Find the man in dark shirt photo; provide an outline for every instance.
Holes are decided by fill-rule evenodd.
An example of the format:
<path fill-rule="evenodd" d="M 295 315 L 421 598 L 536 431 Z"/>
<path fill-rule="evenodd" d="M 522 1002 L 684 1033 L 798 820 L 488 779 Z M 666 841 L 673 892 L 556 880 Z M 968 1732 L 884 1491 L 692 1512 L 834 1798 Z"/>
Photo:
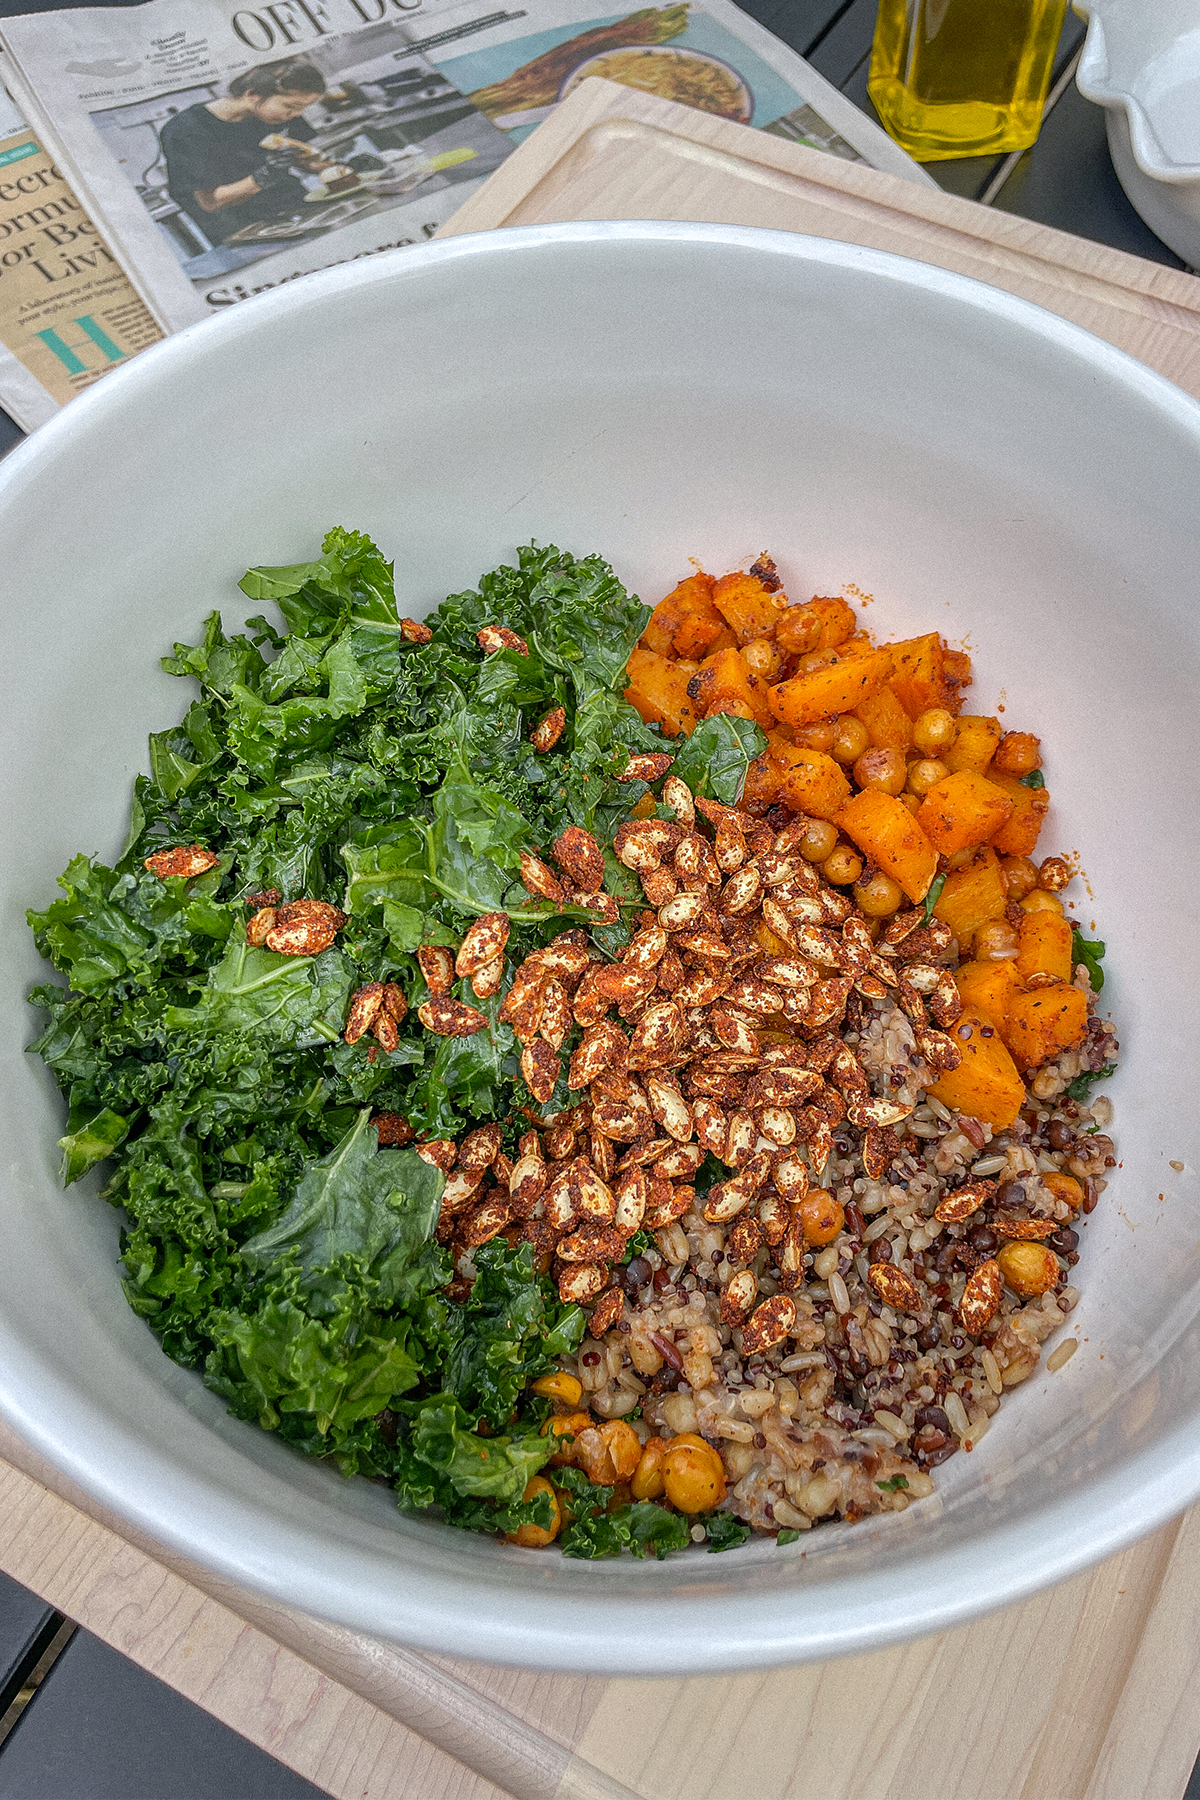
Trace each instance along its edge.
<path fill-rule="evenodd" d="M 194 220 L 213 244 L 221 244 L 247 224 L 296 211 L 306 192 L 302 183 L 289 172 L 289 165 L 310 163 L 315 171 L 326 161 L 302 147 L 313 131 L 299 115 L 325 90 L 325 79 L 310 62 L 295 59 L 250 68 L 230 82 L 226 96 L 186 108 L 161 127 L 160 141 L 167 168 L 167 189 L 176 204 Z"/>

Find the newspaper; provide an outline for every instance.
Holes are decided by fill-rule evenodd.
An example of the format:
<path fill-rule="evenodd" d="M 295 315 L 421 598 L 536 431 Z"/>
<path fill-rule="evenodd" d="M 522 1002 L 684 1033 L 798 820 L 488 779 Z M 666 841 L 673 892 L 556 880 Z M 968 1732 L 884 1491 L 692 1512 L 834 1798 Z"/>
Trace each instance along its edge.
<path fill-rule="evenodd" d="M 0 88 L 0 403 L 25 431 L 45 422 L 63 403 L 162 334 L 53 161 Z"/>
<path fill-rule="evenodd" d="M 47 12 L 0 20 L 0 75 L 120 261 L 159 326 L 168 333 L 317 268 L 428 239 L 576 84 L 590 74 L 605 76 L 926 184 L 931 179 L 880 130 L 800 58 L 728 0 L 681 0 L 597 18 L 590 0 L 147 0 L 140 5 Z"/>

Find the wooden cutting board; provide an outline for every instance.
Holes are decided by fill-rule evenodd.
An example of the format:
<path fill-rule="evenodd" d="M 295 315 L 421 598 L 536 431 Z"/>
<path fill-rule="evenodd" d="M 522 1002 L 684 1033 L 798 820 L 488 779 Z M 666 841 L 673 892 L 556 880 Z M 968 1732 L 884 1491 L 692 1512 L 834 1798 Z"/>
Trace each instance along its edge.
<path fill-rule="evenodd" d="M 439 238 L 488 229 L 579 220 L 655 219 L 751 225 L 813 234 L 901 254 L 979 279 L 1055 311 L 1145 362 L 1200 399 L 1200 279 L 1041 225 L 597 78 L 589 78 L 528 138 L 436 234 Z"/>
<path fill-rule="evenodd" d="M 536 1675 L 401 1651 L 233 1590 L 129 1534 L 0 1426 L 0 1568 L 340 1800 L 873 1800 L 1181 1800 L 1200 1742 L 1200 1507 L 1084 1576 L 967 1627 L 833 1663 L 727 1677 L 651 1680 Z M 901 253 L 971 275 L 1043 304 L 1114 342 L 1200 397 L 1200 280 L 603 81 L 587 80 L 437 235 L 569 219 L 652 218 L 751 224 L 806 231 Z"/>

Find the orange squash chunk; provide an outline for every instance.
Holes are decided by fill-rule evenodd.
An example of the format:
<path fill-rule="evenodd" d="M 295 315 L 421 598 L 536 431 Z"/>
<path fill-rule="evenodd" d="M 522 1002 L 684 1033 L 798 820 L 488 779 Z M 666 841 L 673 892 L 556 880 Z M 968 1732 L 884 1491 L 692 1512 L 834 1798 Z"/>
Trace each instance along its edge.
<path fill-rule="evenodd" d="M 955 742 L 941 755 L 941 759 L 952 773 L 969 768 L 980 774 L 986 773 L 1001 739 L 1002 729 L 998 718 L 975 715 L 960 715 Z"/>
<path fill-rule="evenodd" d="M 1050 801 L 1049 789 L 1027 787 L 1016 777 L 994 771 L 988 774 L 988 781 L 1003 792 L 1012 802 L 1012 811 L 1008 819 L 990 841 L 1001 855 L 1032 856 Z"/>
<path fill-rule="evenodd" d="M 965 867 L 948 875 L 934 910 L 934 915 L 949 925 L 961 946 L 967 943 L 985 923 L 1005 917 L 1007 895 L 995 850 L 987 847 Z"/>
<path fill-rule="evenodd" d="M 1025 1097 L 1025 1088 L 1016 1065 L 992 1020 L 968 1006 L 950 1032 L 962 1058 L 958 1069 L 944 1073 L 927 1091 L 944 1105 L 1002 1131 L 1014 1123 Z"/>
<path fill-rule="evenodd" d="M 947 855 L 992 841 L 1012 813 L 1012 802 L 998 786 L 971 770 L 962 770 L 944 778 L 929 790 L 916 817 L 928 840 L 940 854 Z"/>
<path fill-rule="evenodd" d="M 918 821 L 899 798 L 871 789 L 863 789 L 841 809 L 836 822 L 870 860 L 896 881 L 911 901 L 918 902 L 924 898 L 936 872 L 937 858 Z"/>
<path fill-rule="evenodd" d="M 1025 912 L 1019 930 L 1019 943 L 1016 963 L 1018 975 L 1026 985 L 1034 975 L 1050 975 L 1059 981 L 1070 983 L 1072 974 L 1072 926 L 1062 914 L 1048 910 Z"/>
<path fill-rule="evenodd" d="M 799 749 L 776 729 L 767 731 L 767 747 L 763 755 L 753 760 L 748 768 L 743 795 L 743 805 L 759 802 L 770 804 L 779 797 L 782 784 L 787 774 L 801 760 Z"/>
<path fill-rule="evenodd" d="M 875 748 L 896 749 L 906 753 L 911 749 L 913 741 L 913 725 L 891 687 L 885 686 L 875 695 L 863 701 L 856 710 L 857 716 L 867 730 L 871 746 Z"/>
<path fill-rule="evenodd" d="M 752 676 L 736 647 L 726 647 L 705 659 L 698 671 L 692 697 L 698 713 L 703 718 L 725 713 L 754 720 L 765 728 L 775 723 L 768 699 L 769 690 L 759 677 Z"/>
<path fill-rule="evenodd" d="M 790 753 L 791 765 L 781 782 L 779 793 L 784 803 L 796 811 L 821 819 L 833 820 L 848 800 L 851 792 L 850 784 L 840 765 L 823 752 L 796 747 Z"/>
<path fill-rule="evenodd" d="M 1004 1037 L 1017 1065 L 1025 1069 L 1039 1066 L 1082 1041 L 1087 1029 L 1087 1001 L 1080 989 L 1067 982 L 1058 982 L 1013 996 L 1010 1003 L 1004 1028 Z"/>
<path fill-rule="evenodd" d="M 836 648 L 854 636 L 857 628 L 857 619 L 852 607 L 842 597 L 815 597 L 810 602 L 787 607 L 781 615 L 776 628 L 775 639 L 781 650 L 793 655 L 810 653 L 819 649 Z"/>
<path fill-rule="evenodd" d="M 962 964 L 955 974 L 955 981 L 965 1006 L 981 1016 L 1003 1033 L 1010 1000 L 1021 990 L 1014 959 L 972 961 Z"/>
<path fill-rule="evenodd" d="M 675 644 L 680 628 L 690 618 L 710 621 L 715 627 L 713 635 L 722 628 L 723 620 L 712 605 L 713 578 L 706 574 L 698 573 L 683 580 L 654 609 L 640 642 L 647 649 L 664 656 L 675 646 L 677 654 L 686 654 Z"/>
<path fill-rule="evenodd" d="M 688 683 L 695 671 L 694 665 L 675 663 L 638 645 L 631 653 L 628 666 L 629 685 L 624 695 L 647 723 L 658 723 L 669 735 L 690 734 L 699 719 L 695 703 L 687 693 Z"/>
<path fill-rule="evenodd" d="M 906 712 L 914 719 L 927 709 L 948 706 L 945 664 L 946 647 L 937 633 L 903 641 L 888 646 L 894 658 L 894 671 L 890 686 Z"/>
<path fill-rule="evenodd" d="M 783 723 L 798 729 L 855 709 L 864 701 L 880 691 L 892 673 L 892 658 L 889 649 L 840 657 L 821 668 L 812 670 L 777 685 L 770 692 L 771 705 L 776 715 Z"/>
<path fill-rule="evenodd" d="M 685 615 L 675 633 L 672 648 L 676 656 L 699 661 L 721 646 L 721 641 L 732 643 L 736 640 L 719 615 L 711 619 L 693 611 Z"/>
<path fill-rule="evenodd" d="M 785 606 L 777 594 L 770 592 L 756 576 L 746 573 L 734 573 L 722 577 L 713 585 L 712 602 L 738 638 L 739 645 L 757 638 L 773 636 Z"/>

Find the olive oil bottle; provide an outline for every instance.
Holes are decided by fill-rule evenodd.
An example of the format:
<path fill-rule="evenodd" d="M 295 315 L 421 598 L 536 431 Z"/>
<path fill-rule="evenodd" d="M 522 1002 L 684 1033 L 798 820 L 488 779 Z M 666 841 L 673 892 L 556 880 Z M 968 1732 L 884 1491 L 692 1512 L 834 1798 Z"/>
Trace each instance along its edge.
<path fill-rule="evenodd" d="M 914 158 L 923 161 L 1021 150 L 1036 141 L 1067 0 L 880 0 L 867 89 L 886 129 Z"/>

